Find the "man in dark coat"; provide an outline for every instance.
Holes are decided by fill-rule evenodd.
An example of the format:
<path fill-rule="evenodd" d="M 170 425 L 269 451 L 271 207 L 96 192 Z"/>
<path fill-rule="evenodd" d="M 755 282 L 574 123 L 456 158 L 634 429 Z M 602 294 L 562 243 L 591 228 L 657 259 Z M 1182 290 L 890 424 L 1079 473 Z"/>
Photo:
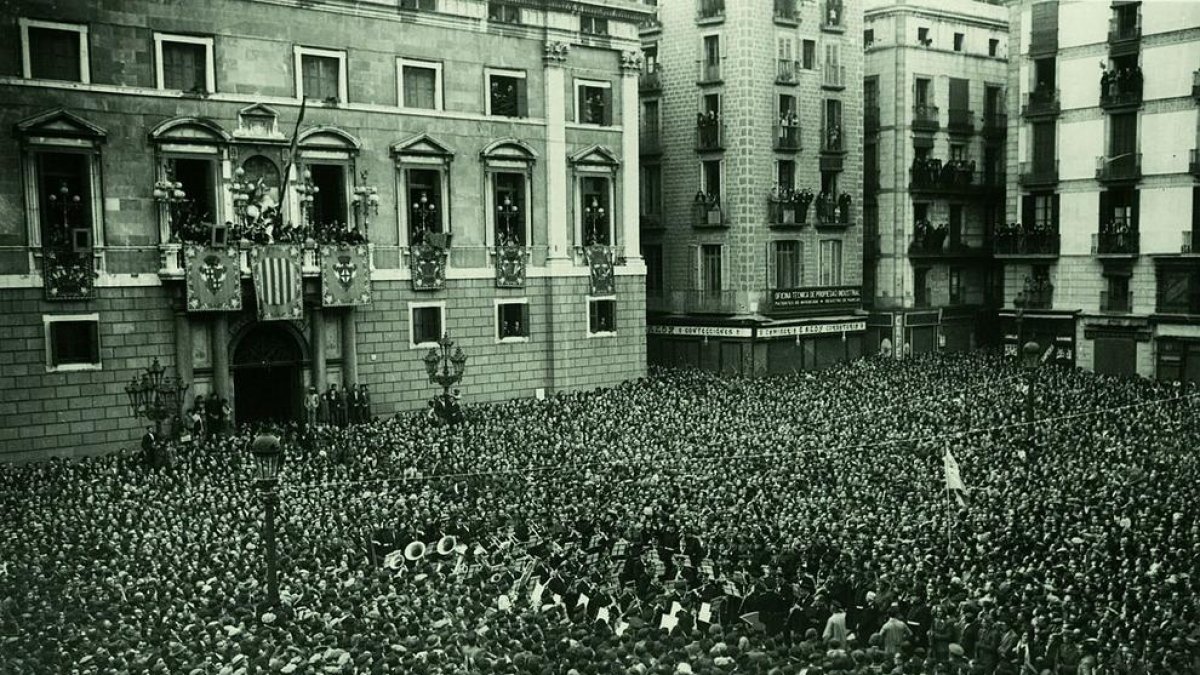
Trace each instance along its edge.
<path fill-rule="evenodd" d="M 353 425 L 357 424 L 361 421 L 359 415 L 360 409 L 359 392 L 357 386 L 353 384 L 346 385 L 347 423 Z"/>
<path fill-rule="evenodd" d="M 143 459 L 147 466 L 153 467 L 157 465 L 157 444 L 158 440 L 153 426 L 149 426 L 142 438 L 141 443 L 141 447 L 143 455 Z"/>
<path fill-rule="evenodd" d="M 364 383 L 359 383 L 359 399 L 360 409 L 359 418 L 361 422 L 370 422 L 372 418 L 370 395 L 367 385 Z"/>

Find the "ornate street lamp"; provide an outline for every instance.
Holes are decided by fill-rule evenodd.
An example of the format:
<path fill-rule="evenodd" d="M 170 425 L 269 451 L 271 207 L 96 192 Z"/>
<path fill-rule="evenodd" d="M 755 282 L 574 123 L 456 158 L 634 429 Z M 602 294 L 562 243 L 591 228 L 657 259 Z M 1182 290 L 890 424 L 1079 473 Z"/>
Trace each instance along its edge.
<path fill-rule="evenodd" d="M 311 171 L 306 169 L 302 174 L 301 181 L 295 188 L 299 196 L 299 201 L 304 220 L 307 225 L 312 225 L 312 212 L 315 199 L 315 195 L 319 193 L 319 187 L 312 182 L 312 175 Z"/>
<path fill-rule="evenodd" d="M 254 190 L 254 185 L 246 179 L 246 172 L 244 168 L 240 167 L 234 171 L 234 180 L 229 186 L 235 211 L 244 226 L 248 220 L 253 220 L 249 215 L 248 210 Z"/>
<path fill-rule="evenodd" d="M 351 201 L 355 216 L 356 225 L 363 234 L 367 234 L 369 227 L 369 217 L 378 213 L 380 199 L 376 188 L 367 184 L 368 173 L 365 169 L 361 174 L 361 183 L 353 188 L 353 197 Z"/>
<path fill-rule="evenodd" d="M 278 478 L 283 462 L 283 457 L 280 440 L 277 436 L 269 434 L 261 434 L 252 441 L 250 449 L 254 459 L 255 481 L 259 495 L 264 504 L 264 525 L 263 534 L 266 562 L 268 605 L 272 608 L 278 607 L 279 601 L 276 554 L 275 508 L 278 503 Z"/>
<path fill-rule="evenodd" d="M 168 171 L 167 178 L 155 182 L 152 195 L 157 204 L 161 206 L 166 206 L 169 219 L 170 235 L 173 240 L 177 239 L 180 225 L 179 221 L 179 207 L 188 201 L 186 193 L 181 182 L 173 180 L 172 172 Z"/>
<path fill-rule="evenodd" d="M 501 233 L 498 238 L 500 246 L 513 246 L 517 244 L 517 239 L 514 234 L 513 225 L 514 218 L 515 220 L 520 212 L 520 207 L 513 203 L 510 196 L 506 194 L 502 203 L 497 206 L 497 221 L 500 225 Z"/>
<path fill-rule="evenodd" d="M 587 240 L 586 244 L 590 246 L 600 244 L 600 230 L 602 226 L 606 226 L 606 210 L 600 203 L 598 198 L 593 196 L 590 204 L 584 210 L 585 221 L 588 225 Z"/>
<path fill-rule="evenodd" d="M 458 407 L 450 393 L 451 387 L 461 381 L 464 373 L 467 357 L 460 347 L 455 347 L 447 332 L 438 342 L 438 348 L 431 348 L 423 359 L 430 382 L 442 387 L 443 392 L 439 400 L 434 400 L 434 408 L 445 422 L 452 423 L 456 421 L 459 414 Z"/>
<path fill-rule="evenodd" d="M 52 192 L 48 197 L 49 204 L 58 214 L 58 228 L 49 232 L 51 247 L 71 249 L 71 225 L 72 215 L 81 207 L 81 198 L 79 194 L 72 194 L 66 182 L 62 182 L 56 192 Z"/>
<path fill-rule="evenodd" d="M 435 202 L 429 199 L 428 192 L 423 191 L 419 199 L 411 204 L 411 208 L 416 237 L 413 238 L 420 243 L 426 243 L 425 236 L 429 231 L 430 224 L 435 221 L 437 214 L 437 206 Z"/>
<path fill-rule="evenodd" d="M 162 434 L 161 422 L 180 415 L 180 404 L 183 394 L 190 386 L 187 382 L 165 375 L 165 369 L 155 357 L 153 362 L 139 378 L 136 374 L 125 388 L 129 401 L 131 415 L 137 418 L 145 418 L 155 424 L 156 432 Z"/>

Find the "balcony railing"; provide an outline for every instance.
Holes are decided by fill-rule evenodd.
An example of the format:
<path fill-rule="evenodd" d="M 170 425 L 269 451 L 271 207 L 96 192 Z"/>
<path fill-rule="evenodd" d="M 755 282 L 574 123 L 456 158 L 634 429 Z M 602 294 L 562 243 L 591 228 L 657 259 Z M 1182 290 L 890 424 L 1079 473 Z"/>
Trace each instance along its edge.
<path fill-rule="evenodd" d="M 768 198 L 768 208 L 769 224 L 773 227 L 784 228 L 801 226 L 807 223 L 810 204 L 805 202 L 792 199 L 781 199 L 777 194 L 770 194 Z"/>
<path fill-rule="evenodd" d="M 640 130 L 639 139 L 639 146 L 640 154 L 645 155 L 659 154 L 663 151 L 662 142 L 662 135 L 660 130 L 656 128 L 644 128 Z"/>
<path fill-rule="evenodd" d="M 880 110 L 878 106 L 866 106 L 864 109 L 864 133 L 869 135 L 878 132 L 881 126 L 880 119 Z"/>
<path fill-rule="evenodd" d="M 661 90 L 662 84 L 662 66 L 656 62 L 639 74 L 639 90 L 648 92 Z"/>
<path fill-rule="evenodd" d="M 781 119 L 776 126 L 775 149 L 780 151 L 791 152 L 799 151 L 801 148 L 801 129 L 798 119 Z"/>
<path fill-rule="evenodd" d="M 821 7 L 823 13 L 820 20 L 820 27 L 825 30 L 836 31 L 840 32 L 844 30 L 843 3 L 839 0 L 826 0 Z"/>
<path fill-rule="evenodd" d="M 722 75 L 721 60 L 711 61 L 707 59 L 699 59 L 697 62 L 698 72 L 697 77 L 699 83 L 716 83 L 722 81 Z"/>
<path fill-rule="evenodd" d="M 684 292 L 685 298 L 685 312 L 696 314 L 733 314 L 737 312 L 736 301 L 736 291 L 730 290 L 690 290 Z"/>
<path fill-rule="evenodd" d="M 796 3 L 796 0 L 774 0 L 774 18 L 777 20 L 794 23 L 799 21 Z"/>
<path fill-rule="evenodd" d="M 819 196 L 814 203 L 816 213 L 816 224 L 821 227 L 834 227 L 839 228 L 849 226 L 852 222 L 852 208 L 848 195 L 833 195 L 826 197 Z"/>
<path fill-rule="evenodd" d="M 1053 286 L 1046 281 L 1034 287 L 1020 292 L 1013 302 L 1014 306 L 1023 309 L 1051 309 L 1053 306 Z"/>
<path fill-rule="evenodd" d="M 696 131 L 696 145 L 697 151 L 717 151 L 724 148 L 724 122 L 717 118 L 700 117 L 697 122 Z"/>
<path fill-rule="evenodd" d="M 1140 67 L 1134 66 L 1110 72 L 1106 69 L 1101 76 L 1100 85 L 1100 106 L 1106 109 L 1140 105 L 1143 97 L 1143 75 Z"/>
<path fill-rule="evenodd" d="M 953 134 L 970 134 L 974 133 L 975 116 L 973 111 L 962 109 L 950 108 L 948 111 L 948 120 L 947 131 Z"/>
<path fill-rule="evenodd" d="M 1133 293 L 1128 291 L 1121 293 L 1111 293 L 1108 291 L 1100 291 L 1099 309 L 1104 312 L 1119 313 L 1131 313 L 1133 305 Z"/>
<path fill-rule="evenodd" d="M 697 20 L 709 20 L 723 18 L 725 14 L 725 0 L 699 0 L 699 4 Z"/>
<path fill-rule="evenodd" d="M 777 82 L 783 84 L 795 84 L 799 82 L 799 74 L 801 70 L 801 62 L 787 59 L 779 59 L 777 62 Z"/>
<path fill-rule="evenodd" d="M 822 84 L 823 87 L 831 89 L 843 89 L 845 86 L 845 66 L 838 64 L 826 64 L 823 69 L 824 74 Z"/>
<path fill-rule="evenodd" d="M 913 238 L 910 242 L 908 252 L 910 258 L 976 258 L 990 255 L 992 248 L 991 240 L 981 234 L 966 235 L 960 234 L 953 236 L 946 224 L 934 228 L 926 222 L 915 225 Z"/>
<path fill-rule="evenodd" d="M 1007 136 L 1008 117 L 1006 113 L 997 112 L 986 113 L 983 117 L 983 122 L 982 133 L 985 138 L 994 139 L 1003 138 Z"/>
<path fill-rule="evenodd" d="M 702 199 L 702 195 L 698 195 L 693 203 L 693 226 L 700 228 L 721 228 L 727 225 L 725 215 L 719 199 L 710 197 Z"/>
<path fill-rule="evenodd" d="M 1200 254 L 1200 229 L 1194 230 L 1186 230 L 1182 231 L 1180 251 L 1183 254 Z"/>
<path fill-rule="evenodd" d="M 1111 157 L 1100 156 L 1096 158 L 1096 180 L 1103 182 L 1134 182 L 1141 179 L 1141 153 L 1125 153 Z"/>
<path fill-rule="evenodd" d="M 1052 162 L 1046 161 L 1032 161 L 1020 162 L 1019 182 L 1024 186 L 1052 185 L 1058 182 L 1058 159 Z"/>
<path fill-rule="evenodd" d="M 923 160 L 915 160 L 910 170 L 910 191 L 945 193 L 976 192 L 981 184 L 979 173 L 975 171 L 975 161 L 952 160 L 943 164 L 942 160 L 934 158 L 927 158 Z"/>
<path fill-rule="evenodd" d="M 1092 234 L 1092 254 L 1100 256 L 1136 257 L 1139 253 L 1140 243 L 1139 232 L 1132 230 L 1125 231 L 1111 231 Z"/>
<path fill-rule="evenodd" d="M 830 153 L 841 153 L 845 151 L 845 145 L 841 124 L 833 124 L 827 126 L 822 129 L 821 138 L 821 152 Z"/>
<path fill-rule="evenodd" d="M 1139 13 L 1132 23 L 1124 23 L 1119 20 L 1119 17 L 1110 17 L 1109 24 L 1108 41 L 1110 45 L 1132 41 L 1136 41 L 1141 39 L 1141 17 Z"/>
<path fill-rule="evenodd" d="M 1021 114 L 1028 117 L 1057 115 L 1060 111 L 1060 93 L 1058 89 L 1046 87 L 1041 89 L 1036 89 L 1026 94 Z"/>
<path fill-rule="evenodd" d="M 1058 257 L 1060 248 L 1060 236 L 1057 232 L 1051 231 L 1044 232 L 1002 231 L 996 234 L 995 243 L 995 254 L 999 256 L 1020 257 Z"/>
<path fill-rule="evenodd" d="M 913 108 L 913 114 L 912 127 L 914 130 L 937 131 L 939 127 L 939 110 L 937 106 L 929 104 L 916 104 Z"/>

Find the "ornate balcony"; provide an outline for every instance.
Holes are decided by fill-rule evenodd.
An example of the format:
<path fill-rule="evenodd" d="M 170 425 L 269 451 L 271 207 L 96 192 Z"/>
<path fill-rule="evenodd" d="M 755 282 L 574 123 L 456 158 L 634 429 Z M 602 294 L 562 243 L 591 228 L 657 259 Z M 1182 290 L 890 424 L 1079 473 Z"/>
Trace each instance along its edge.
<path fill-rule="evenodd" d="M 1139 256 L 1140 240 L 1139 232 L 1133 230 L 1113 231 L 1128 227 L 1128 225 L 1115 224 L 1110 226 L 1110 231 L 1092 234 L 1092 254 L 1101 257 L 1133 258 Z"/>
<path fill-rule="evenodd" d="M 939 115 L 939 110 L 937 106 L 929 104 L 918 104 L 913 106 L 913 112 L 912 127 L 914 131 L 920 131 L 935 132 L 940 128 Z"/>
<path fill-rule="evenodd" d="M 1008 118 L 1007 113 L 997 112 L 984 115 L 981 132 L 985 139 L 990 140 L 997 140 L 1006 138 L 1007 134 Z"/>
<path fill-rule="evenodd" d="M 1096 180 L 1105 183 L 1133 183 L 1141 179 L 1141 153 L 1126 153 L 1110 157 L 1101 156 L 1096 158 Z"/>
<path fill-rule="evenodd" d="M 697 194 L 692 207 L 692 218 L 693 226 L 699 228 L 723 228 L 728 225 L 724 211 L 719 198 L 711 195 Z"/>
<path fill-rule="evenodd" d="M 1140 67 L 1134 66 L 1111 72 L 1107 70 L 1101 75 L 1100 86 L 1100 107 L 1106 110 L 1117 110 L 1127 108 L 1134 108 L 1142 104 L 1143 94 L 1143 75 Z"/>
<path fill-rule="evenodd" d="M 815 199 L 816 215 L 816 226 L 823 229 L 843 229 L 852 224 L 852 207 L 850 195 L 846 194 L 827 195 L 823 193 Z"/>
<path fill-rule="evenodd" d="M 686 312 L 692 314 L 718 314 L 727 315 L 737 313 L 736 291 L 730 290 L 706 290 L 695 289 L 684 292 L 684 303 Z"/>
<path fill-rule="evenodd" d="M 1100 295 L 1099 308 L 1102 312 L 1126 314 L 1132 312 L 1133 302 L 1133 292 L 1115 293 L 1111 293 L 1107 291 L 1101 291 Z"/>
<path fill-rule="evenodd" d="M 1003 230 L 996 234 L 995 243 L 995 255 L 999 258 L 1051 259 L 1058 257 L 1060 248 L 1060 234 L 1056 231 L 1039 231 Z"/>
<path fill-rule="evenodd" d="M 793 116 L 788 118 L 780 120 L 776 126 L 776 133 L 774 146 L 776 150 L 784 152 L 796 152 L 801 150 L 801 130 L 798 119 Z"/>
<path fill-rule="evenodd" d="M 697 120 L 696 135 L 696 148 L 698 152 L 707 152 L 724 150 L 725 133 L 724 122 L 717 116 L 712 116 L 700 113 Z"/>
<path fill-rule="evenodd" d="M 910 192 L 937 195 L 979 194 L 982 184 L 979 173 L 975 171 L 975 161 L 952 160 L 943 164 L 942 160 L 935 158 L 927 158 L 923 160 L 915 160 L 910 170 L 910 187 Z"/>
<path fill-rule="evenodd" d="M 776 80 L 777 84 L 789 85 L 798 84 L 800 78 L 801 64 L 798 60 L 780 59 L 777 62 L 777 71 Z"/>
<path fill-rule="evenodd" d="M 792 228 L 799 228 L 807 223 L 812 196 L 810 191 L 805 198 L 801 193 L 795 192 L 781 196 L 780 191 L 776 189 L 768 196 L 768 214 L 770 227 L 783 229 Z"/>
<path fill-rule="evenodd" d="M 1043 89 L 1036 89 L 1026 94 L 1024 103 L 1022 107 L 1022 115 L 1026 117 L 1034 117 L 1055 116 L 1059 114 L 1061 108 L 1060 103 L 1060 90 L 1048 87 Z"/>
<path fill-rule="evenodd" d="M 974 133 L 975 117 L 974 112 L 969 110 L 949 108 L 947 131 L 952 134 L 961 135 L 970 135 Z"/>
<path fill-rule="evenodd" d="M 1051 161 L 1032 161 L 1020 162 L 1020 168 L 1019 181 L 1022 186 L 1030 187 L 1041 186 L 1050 186 L 1058 183 L 1058 160 Z"/>

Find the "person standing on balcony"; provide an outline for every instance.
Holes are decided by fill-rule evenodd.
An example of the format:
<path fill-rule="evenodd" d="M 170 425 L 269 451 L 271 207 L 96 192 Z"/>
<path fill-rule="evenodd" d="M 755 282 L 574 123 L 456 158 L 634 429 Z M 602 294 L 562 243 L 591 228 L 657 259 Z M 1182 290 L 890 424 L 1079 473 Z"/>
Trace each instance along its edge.
<path fill-rule="evenodd" d="M 315 386 L 310 386 L 308 389 L 304 399 L 304 405 L 306 417 L 306 426 L 309 428 L 315 428 L 318 423 L 318 416 L 321 403 L 321 398 Z"/>

